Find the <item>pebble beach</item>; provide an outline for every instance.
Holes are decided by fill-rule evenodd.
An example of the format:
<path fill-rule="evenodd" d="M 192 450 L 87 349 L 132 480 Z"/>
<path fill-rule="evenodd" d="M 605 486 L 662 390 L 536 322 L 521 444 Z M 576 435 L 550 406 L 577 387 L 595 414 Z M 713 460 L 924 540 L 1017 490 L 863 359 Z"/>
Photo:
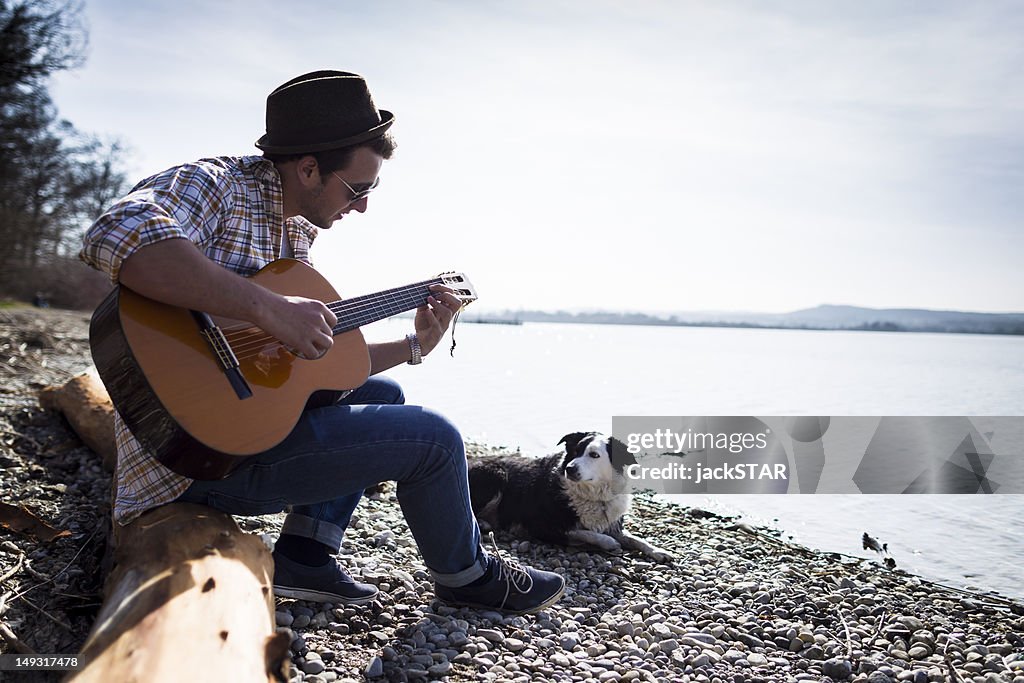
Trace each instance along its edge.
<path fill-rule="evenodd" d="M 946 588 L 859 558 L 817 553 L 782 541 L 768 533 L 695 508 L 686 508 L 645 496 L 636 497 L 629 528 L 676 555 L 673 565 L 658 565 L 639 555 L 612 556 L 545 545 L 503 536 L 496 538 L 500 552 L 524 563 L 563 573 L 567 581 L 566 594 L 557 605 L 534 616 L 512 616 L 447 607 L 432 600 L 431 585 L 392 493 L 386 491 L 375 500 L 364 500 L 347 535 L 341 559 L 360 580 L 377 584 L 383 592 L 369 610 L 279 600 L 276 615 L 279 626 L 293 629 L 294 681 L 388 680 L 515 681 L 687 681 L 716 683 L 786 681 L 960 681 L 1024 683 L 1024 607 L 1011 601 Z M 471 445 L 470 451 L 477 454 L 497 449 Z M 273 529 L 253 528 L 254 532 L 275 536 Z"/>
<path fill-rule="evenodd" d="M 494 538 L 499 551 L 509 558 L 564 574 L 568 589 L 560 602 L 539 614 L 518 617 L 439 605 L 390 484 L 360 502 L 339 557 L 356 579 L 375 584 L 382 590 L 375 602 L 358 608 L 278 599 L 274 608 L 277 627 L 291 633 L 292 681 L 674 681 L 712 683 L 819 681 L 955 681 L 1024 683 L 1024 605 L 1009 599 L 942 586 L 868 559 L 811 551 L 774 534 L 701 509 L 673 504 L 649 495 L 636 496 L 627 525 L 631 532 L 674 554 L 673 564 L 657 564 L 638 554 L 617 555 L 546 545 L 504 535 Z M 2 528 L 0 532 L 0 619 L 8 632 L 39 653 L 75 653 L 84 642 L 102 598 L 102 562 L 109 519 L 109 477 L 94 454 L 77 441 L 61 416 L 41 410 L 34 395 L 40 387 L 66 380 L 89 365 L 85 315 L 23 308 L 3 313 L 0 323 L 6 366 L 0 418 L 4 502 L 25 506 L 64 534 L 46 542 Z M 284 516 L 237 518 L 241 527 L 272 545 Z M 506 452 L 498 447 L 468 443 L 470 458 Z M 862 530 L 852 526 L 835 532 L 858 544 Z M 5 635 L 0 652 L 13 652 Z"/>

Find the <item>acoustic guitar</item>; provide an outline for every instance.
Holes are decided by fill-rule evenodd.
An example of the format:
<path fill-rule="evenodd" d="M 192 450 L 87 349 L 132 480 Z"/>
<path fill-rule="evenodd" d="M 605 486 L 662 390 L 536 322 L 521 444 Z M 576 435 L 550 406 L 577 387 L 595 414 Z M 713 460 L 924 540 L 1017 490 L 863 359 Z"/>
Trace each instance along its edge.
<path fill-rule="evenodd" d="M 320 358 L 306 361 L 289 351 L 280 341 L 247 322 L 221 318 L 155 301 L 124 287 L 116 287 L 94 312 L 89 329 L 92 357 L 113 403 L 135 437 L 166 467 L 195 479 L 223 479 L 248 457 L 277 445 L 291 432 L 304 409 L 337 400 L 338 392 L 359 387 L 370 376 L 369 352 L 359 327 L 424 305 L 432 284 L 447 285 L 465 305 L 478 297 L 463 274 L 447 273 L 432 279 L 343 301 L 327 280 L 310 266 L 290 258 L 273 261 L 250 278 L 258 284 L 282 295 L 309 297 L 325 302 L 338 318 L 332 347 Z"/>

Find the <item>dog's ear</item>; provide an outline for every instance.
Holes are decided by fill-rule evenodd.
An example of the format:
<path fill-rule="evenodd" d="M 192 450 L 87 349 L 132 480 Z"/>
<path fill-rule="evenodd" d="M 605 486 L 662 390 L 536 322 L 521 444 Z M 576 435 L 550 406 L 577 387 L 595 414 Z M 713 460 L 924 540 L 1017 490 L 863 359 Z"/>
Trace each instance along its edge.
<path fill-rule="evenodd" d="M 566 434 L 557 444 L 565 444 L 566 455 L 571 455 L 575 454 L 578 445 L 581 440 L 593 434 L 593 432 L 576 432 L 574 433 Z"/>
<path fill-rule="evenodd" d="M 626 444 L 614 437 L 608 437 L 608 448 L 611 464 L 616 470 L 621 471 L 630 465 L 634 465 L 638 464 L 633 454 L 629 452 L 628 448 Z"/>

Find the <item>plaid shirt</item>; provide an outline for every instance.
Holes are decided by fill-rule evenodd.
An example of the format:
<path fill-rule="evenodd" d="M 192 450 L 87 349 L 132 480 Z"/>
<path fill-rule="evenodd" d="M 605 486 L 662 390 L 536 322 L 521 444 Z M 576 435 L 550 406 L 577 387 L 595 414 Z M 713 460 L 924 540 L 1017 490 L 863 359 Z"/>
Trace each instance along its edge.
<path fill-rule="evenodd" d="M 211 260 L 246 277 L 282 255 L 282 237 L 286 230 L 292 257 L 310 264 L 309 249 L 318 229 L 301 216 L 283 220 L 283 198 L 280 178 L 273 164 L 259 156 L 207 158 L 167 170 L 141 182 L 97 219 L 86 234 L 80 257 L 89 265 L 107 273 L 116 285 L 123 260 L 141 247 L 167 239 L 184 238 L 191 240 Z M 173 501 L 189 487 L 193 480 L 166 469 L 135 438 L 116 412 L 115 431 L 118 454 L 114 517 L 120 524 L 127 524 L 147 509 Z"/>

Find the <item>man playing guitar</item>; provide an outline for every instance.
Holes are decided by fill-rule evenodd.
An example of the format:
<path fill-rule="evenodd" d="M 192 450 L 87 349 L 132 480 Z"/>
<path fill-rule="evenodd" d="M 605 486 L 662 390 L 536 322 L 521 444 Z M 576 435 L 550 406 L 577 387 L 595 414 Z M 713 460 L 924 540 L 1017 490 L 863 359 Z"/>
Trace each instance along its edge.
<path fill-rule="evenodd" d="M 423 407 L 405 405 L 401 387 L 377 374 L 404 362 L 416 364 L 435 349 L 462 303 L 450 287 L 431 285 L 415 316 L 415 332 L 400 340 L 367 346 L 370 379 L 335 403 L 302 411 L 293 430 L 279 443 L 248 457 L 221 479 L 194 479 L 170 468 L 141 442 L 156 443 L 129 428 L 130 405 L 119 405 L 115 424 L 118 449 L 114 517 L 125 525 L 150 508 L 172 502 L 195 502 L 237 515 L 271 514 L 291 507 L 274 550 L 276 595 L 325 602 L 359 604 L 374 599 L 377 587 L 353 581 L 333 557 L 364 488 L 394 479 L 401 508 L 435 584 L 435 595 L 446 603 L 521 613 L 533 613 L 556 602 L 565 588 L 560 575 L 525 567 L 483 550 L 470 502 L 463 442 L 458 430 L 442 416 Z M 339 71 L 317 71 L 300 76 L 276 88 L 267 99 L 267 132 L 256 143 L 264 155 L 202 159 L 147 178 L 100 216 L 85 236 L 81 258 L 138 298 L 246 323 L 277 341 L 292 363 L 316 365 L 334 347 L 338 315 L 319 298 L 275 291 L 250 277 L 282 256 L 309 264 L 309 248 L 317 233 L 353 212 L 364 213 L 384 160 L 393 154 L 392 113 L 377 109 L 361 76 Z"/>

